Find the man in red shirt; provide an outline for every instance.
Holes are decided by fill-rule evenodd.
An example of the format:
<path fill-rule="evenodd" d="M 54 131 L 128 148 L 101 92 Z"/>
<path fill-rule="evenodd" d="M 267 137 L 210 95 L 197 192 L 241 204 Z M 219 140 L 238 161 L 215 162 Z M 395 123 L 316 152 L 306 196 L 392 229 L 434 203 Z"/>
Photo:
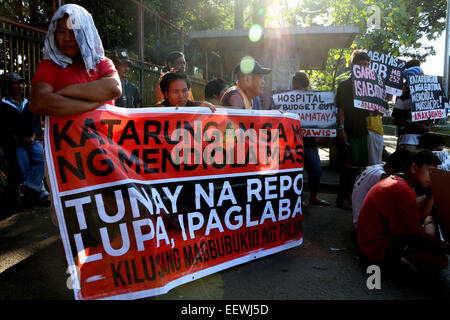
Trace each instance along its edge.
<path fill-rule="evenodd" d="M 371 263 L 391 265 L 401 261 L 415 270 L 438 271 L 447 267 L 448 261 L 446 254 L 450 254 L 450 244 L 439 240 L 437 229 L 433 219 L 429 214 L 433 205 L 433 199 L 431 194 L 427 195 L 426 199 L 419 205 L 413 188 L 421 187 L 429 190 L 431 181 L 429 174 L 429 167 L 439 165 L 441 161 L 429 150 L 420 150 L 414 154 L 408 163 L 406 173 L 402 175 L 391 176 L 377 183 L 368 193 L 361 208 L 357 226 L 357 239 L 359 248 L 367 260 Z"/>

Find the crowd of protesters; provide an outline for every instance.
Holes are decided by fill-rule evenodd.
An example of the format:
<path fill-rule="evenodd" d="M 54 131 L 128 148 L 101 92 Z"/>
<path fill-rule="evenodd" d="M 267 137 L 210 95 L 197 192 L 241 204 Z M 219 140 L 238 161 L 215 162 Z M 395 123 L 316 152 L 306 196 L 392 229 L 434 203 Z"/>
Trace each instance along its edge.
<path fill-rule="evenodd" d="M 368 263 L 382 265 L 390 268 L 403 267 L 417 271 L 440 271 L 448 266 L 447 256 L 450 252 L 450 244 L 441 239 L 434 209 L 431 189 L 430 168 L 442 164 L 433 151 L 441 151 L 445 145 L 442 138 L 429 132 L 433 120 L 417 122 L 411 121 L 411 99 L 406 82 L 403 86 L 403 94 L 396 101 L 393 114 L 399 133 L 397 150 L 389 156 L 385 164 L 381 163 L 384 143 L 381 118 L 378 113 L 356 108 L 353 104 L 353 86 L 351 76 L 338 86 L 336 97 L 338 132 L 338 138 L 345 152 L 345 161 L 341 171 L 337 201 L 339 207 L 353 210 L 353 221 L 356 227 L 357 243 L 363 257 Z M 351 63 L 368 67 L 372 61 L 365 50 L 355 50 L 351 57 Z M 403 72 L 403 75 L 411 74 L 415 75 L 424 74 L 420 66 L 409 64 Z"/>
<path fill-rule="evenodd" d="M 397 97 L 393 115 L 399 130 L 398 148 L 383 164 L 382 157 L 384 146 L 381 114 L 354 108 L 352 81 L 351 77 L 338 85 L 336 97 L 338 139 L 345 155 L 345 160 L 341 172 L 337 206 L 353 211 L 353 221 L 357 229 L 357 242 L 363 256 L 371 263 L 402 264 L 416 270 L 440 270 L 447 266 L 446 254 L 450 253 L 450 245 L 439 238 L 436 220 L 433 215 L 433 200 L 430 190 L 429 168 L 438 165 L 440 161 L 432 152 L 443 148 L 444 142 L 428 132 L 432 121 L 411 122 L 411 97 L 405 84 L 402 97 Z M 1 136 L 8 163 L 17 163 L 21 178 L 17 182 L 20 193 L 32 192 L 38 200 L 48 199 L 49 185 L 44 186 L 44 152 L 39 140 L 41 129 L 38 115 L 62 116 L 78 114 L 95 109 L 105 103 L 127 108 L 138 108 L 142 106 L 142 100 L 135 85 L 129 82 L 127 78 L 131 63 L 126 49 L 116 49 L 111 60 L 105 56 L 101 40 L 90 14 L 79 5 L 70 4 L 60 7 L 54 14 L 46 37 L 44 54 L 33 77 L 30 102 L 23 98 L 23 79 L 14 74 L 7 75 L 8 92 L 1 105 L 1 127 L 6 133 Z M 186 70 L 186 59 L 183 53 L 178 51 L 168 54 L 166 65 L 155 89 L 157 107 L 173 106 L 180 107 L 202 106 L 209 107 L 213 112 L 219 107 L 250 109 L 261 109 L 261 96 L 264 89 L 264 76 L 272 71 L 255 61 L 249 70 L 242 70 L 241 63 L 235 67 L 236 84 L 232 85 L 221 79 L 210 81 L 205 88 L 205 101 L 198 101 L 194 99 Z M 330 206 L 328 202 L 318 197 L 321 174 L 321 165 L 315 138 L 304 138 L 304 161 L 310 187 L 309 204 Z M 292 80 L 292 90 L 311 90 L 307 73 L 297 72 Z M 369 67 L 370 58 L 365 50 L 357 50 L 352 53 L 351 63 Z M 405 74 L 421 74 L 420 65 L 408 65 Z M 0 179 L 10 179 L 11 168 L 1 167 Z M 422 201 L 418 203 L 419 189 L 422 193 Z M 56 218 L 52 206 L 51 210 L 54 223 Z"/>

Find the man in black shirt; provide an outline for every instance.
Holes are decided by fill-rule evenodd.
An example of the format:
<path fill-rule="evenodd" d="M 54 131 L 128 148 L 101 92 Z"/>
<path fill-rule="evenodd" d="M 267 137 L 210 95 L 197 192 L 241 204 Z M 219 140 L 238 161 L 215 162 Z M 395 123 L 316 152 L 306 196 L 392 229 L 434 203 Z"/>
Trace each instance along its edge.
<path fill-rule="evenodd" d="M 119 107 L 130 108 L 141 108 L 141 99 L 138 90 L 135 85 L 127 80 L 129 70 L 131 63 L 126 49 L 116 49 L 114 52 L 113 59 L 112 59 L 118 72 L 121 81 L 122 87 L 122 94 L 119 98 L 115 100 L 115 105 Z"/>
<path fill-rule="evenodd" d="M 357 176 L 368 164 L 368 134 L 366 117 L 370 115 L 369 111 L 363 110 L 354 107 L 353 90 L 352 78 L 350 77 L 339 84 L 337 89 L 336 100 L 336 105 L 338 109 L 337 121 L 338 125 L 338 139 L 345 149 L 346 162 L 341 171 L 338 196 L 337 199 L 337 206 L 345 209 L 352 210 L 351 199 L 353 186 Z M 370 57 L 365 50 L 356 50 L 352 53 L 351 60 L 352 64 L 357 64 L 366 67 L 370 65 Z"/>

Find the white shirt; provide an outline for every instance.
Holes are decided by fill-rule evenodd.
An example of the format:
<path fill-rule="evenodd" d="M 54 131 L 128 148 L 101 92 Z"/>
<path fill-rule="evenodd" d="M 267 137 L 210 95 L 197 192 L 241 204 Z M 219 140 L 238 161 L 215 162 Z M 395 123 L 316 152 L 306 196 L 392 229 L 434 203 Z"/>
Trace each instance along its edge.
<path fill-rule="evenodd" d="M 374 185 L 379 182 L 382 174 L 386 174 L 382 164 L 375 164 L 377 165 L 368 166 L 357 178 L 354 185 L 352 195 L 353 222 L 356 226 L 357 223 L 360 209 L 367 194 Z"/>

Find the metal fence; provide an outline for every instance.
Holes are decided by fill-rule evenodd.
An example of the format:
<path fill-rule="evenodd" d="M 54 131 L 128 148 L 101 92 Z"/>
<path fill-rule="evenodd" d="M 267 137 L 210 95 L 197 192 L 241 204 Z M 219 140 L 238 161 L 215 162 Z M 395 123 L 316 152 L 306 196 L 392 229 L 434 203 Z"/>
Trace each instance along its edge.
<path fill-rule="evenodd" d="M 0 75 L 6 74 L 12 72 L 17 73 L 23 77 L 27 86 L 26 88 L 30 88 L 32 77 L 41 58 L 41 52 L 43 45 L 46 31 L 19 23 L 0 16 Z M 25 89 L 25 96 L 28 97 L 30 91 Z M 4 94 L 2 89 L 1 96 Z"/>
<path fill-rule="evenodd" d="M 163 67 L 147 62 L 141 62 L 135 59 L 131 59 L 133 63 L 128 76 L 128 80 L 136 85 L 140 90 L 141 95 L 144 107 L 148 107 L 156 104 L 155 94 L 155 90 L 161 75 L 161 68 Z M 204 100 L 204 90 L 206 83 L 204 80 L 190 77 L 190 80 L 192 93 L 196 100 Z M 109 51 L 106 55 L 110 56 Z"/>

